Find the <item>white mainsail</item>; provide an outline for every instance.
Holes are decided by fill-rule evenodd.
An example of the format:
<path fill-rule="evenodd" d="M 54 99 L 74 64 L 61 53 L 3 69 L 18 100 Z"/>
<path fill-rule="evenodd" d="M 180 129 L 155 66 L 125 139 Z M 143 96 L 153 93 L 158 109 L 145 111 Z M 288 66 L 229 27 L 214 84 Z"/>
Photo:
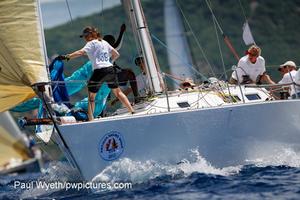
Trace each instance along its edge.
<path fill-rule="evenodd" d="M 39 18 L 39 8 L 37 0 L 1 0 L 0 3 L 0 113 L 28 99 L 32 98 L 35 94 L 31 87 L 35 83 L 48 81 L 48 77 L 45 65 L 46 61 L 43 49 L 43 41 L 42 37 L 43 35 Z"/>

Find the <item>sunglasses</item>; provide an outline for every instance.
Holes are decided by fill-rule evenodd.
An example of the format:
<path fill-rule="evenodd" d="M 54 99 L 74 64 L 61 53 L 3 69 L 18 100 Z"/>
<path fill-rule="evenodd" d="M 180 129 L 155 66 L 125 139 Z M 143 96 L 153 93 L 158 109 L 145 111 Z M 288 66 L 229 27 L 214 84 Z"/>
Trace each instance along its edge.
<path fill-rule="evenodd" d="M 81 36 L 80 34 L 80 38 L 83 38 L 88 36 L 93 33 L 91 32 L 87 32 L 83 33 Z"/>

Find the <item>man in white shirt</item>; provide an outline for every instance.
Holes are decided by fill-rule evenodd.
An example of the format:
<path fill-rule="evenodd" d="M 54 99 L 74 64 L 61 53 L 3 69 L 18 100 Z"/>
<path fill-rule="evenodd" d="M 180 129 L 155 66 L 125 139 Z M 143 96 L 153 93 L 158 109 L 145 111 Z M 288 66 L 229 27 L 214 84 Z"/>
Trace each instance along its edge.
<path fill-rule="evenodd" d="M 260 56 L 261 52 L 261 50 L 258 46 L 254 45 L 253 45 L 247 50 L 247 55 L 243 57 L 239 60 L 237 68 L 232 74 L 231 78 L 229 82 L 233 84 L 241 83 L 242 84 L 250 84 L 255 83 L 253 84 L 259 83 L 263 81 L 270 84 L 274 84 L 274 83 L 266 73 L 265 62 L 264 57 Z"/>
<path fill-rule="evenodd" d="M 277 83 L 280 84 L 292 84 L 289 86 L 283 87 L 283 91 L 289 93 L 290 97 L 291 96 L 294 94 L 295 94 L 295 86 L 291 83 L 295 82 L 295 76 L 297 72 L 296 70 L 296 66 L 295 62 L 291 61 L 287 61 L 278 68 L 278 69 L 283 76 L 281 80 Z"/>
<path fill-rule="evenodd" d="M 146 75 L 146 69 L 143 57 L 137 57 L 135 60 L 135 64 L 140 67 L 141 72 L 140 74 L 136 76 L 137 85 L 139 93 L 140 96 L 143 97 L 147 95 L 149 91 L 149 84 L 148 79 Z"/>
<path fill-rule="evenodd" d="M 296 83 L 295 88 L 296 89 L 295 94 L 292 94 L 292 98 L 294 99 L 296 98 L 300 98 L 300 70 L 299 68 L 295 75 L 295 79 L 294 82 Z"/>

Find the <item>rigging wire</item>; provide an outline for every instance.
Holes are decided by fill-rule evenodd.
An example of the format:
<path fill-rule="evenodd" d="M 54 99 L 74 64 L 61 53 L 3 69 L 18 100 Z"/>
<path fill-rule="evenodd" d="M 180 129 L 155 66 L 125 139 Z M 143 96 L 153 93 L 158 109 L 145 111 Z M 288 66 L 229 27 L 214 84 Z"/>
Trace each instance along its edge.
<path fill-rule="evenodd" d="M 135 58 L 140 56 L 140 54 L 136 52 L 138 52 L 138 51 L 137 47 L 136 47 L 134 39 L 132 37 L 131 38 L 129 34 L 127 34 L 129 26 L 128 28 L 126 25 L 126 31 L 124 33 L 123 38 L 124 44 L 127 39 L 128 43 L 128 44 L 132 44 L 134 45 L 129 45 L 129 51 L 131 56 L 130 61 L 130 62 L 134 63 Z M 120 51 L 122 49 L 121 47 Z M 133 30 L 132 31 L 133 33 Z"/>
<path fill-rule="evenodd" d="M 228 75 L 227 77 L 226 69 L 225 65 L 222 51 L 219 37 L 217 30 L 217 24 L 215 19 L 212 14 L 212 18 L 214 25 L 215 31 L 218 45 L 220 56 L 222 64 L 223 72 L 226 80 L 228 80 Z"/>
<path fill-rule="evenodd" d="M 244 16 L 245 20 L 244 25 L 245 27 L 245 24 L 248 24 L 249 27 L 248 19 L 245 13 L 245 10 L 241 2 L 241 0 L 239 0 L 239 4 L 241 8 L 243 16 Z M 255 41 L 253 41 L 255 45 L 256 45 Z M 252 36 L 252 33 L 251 34 Z"/>
<path fill-rule="evenodd" d="M 70 8 L 68 1 L 69 0 L 65 0 L 67 7 L 70 18 L 71 22 L 71 24 L 73 24 L 73 20 Z"/>
<path fill-rule="evenodd" d="M 247 17 L 246 16 L 244 8 L 241 2 L 241 0 L 237 0 L 239 1 L 239 4 L 241 8 L 242 12 L 246 22 L 248 21 Z"/>
<path fill-rule="evenodd" d="M 69 148 L 66 142 L 62 136 L 60 129 L 59 130 L 57 123 L 56 125 L 56 120 L 53 115 L 52 112 L 51 108 L 50 108 L 45 96 L 45 91 L 43 89 L 39 92 L 41 92 L 41 98 L 49 117 L 52 121 L 57 134 L 59 138 L 62 143 L 64 148 L 65 148 L 66 152 L 63 153 L 65 153 L 69 156 L 66 157 L 70 158 L 69 162 L 82 174 L 78 164 L 74 158 L 74 157 Z"/>
<path fill-rule="evenodd" d="M 179 58 L 180 58 L 182 57 L 175 52 L 169 48 L 168 48 L 166 44 L 163 43 L 160 39 L 155 36 L 156 35 L 151 34 L 151 37 L 159 43 L 169 51 L 173 54 Z M 205 80 L 207 80 L 207 77 L 205 76 L 201 73 L 193 66 L 191 64 L 185 63 L 189 66 L 199 75 Z"/>
<path fill-rule="evenodd" d="M 236 51 L 232 45 L 228 37 L 224 32 L 221 27 L 211 7 L 208 2 L 208 0 L 205 0 L 206 3 L 210 11 L 213 16 L 214 20 L 215 19 L 218 29 L 219 27 L 220 32 L 222 35 L 224 39 L 224 41 L 233 54 L 238 61 L 240 59 Z"/>
<path fill-rule="evenodd" d="M 196 42 L 196 43 L 200 50 L 202 54 L 210 69 L 214 77 L 215 75 L 215 74 L 211 64 L 210 63 L 205 53 L 203 48 L 195 34 L 193 30 L 184 13 L 179 3 L 178 4 L 178 0 L 176 0 L 176 4 L 180 11 L 184 19 L 184 20 L 186 23 L 192 34 L 192 35 L 194 38 Z"/>
<path fill-rule="evenodd" d="M 220 25 L 216 17 L 215 16 L 215 15 L 210 5 L 209 4 L 208 0 L 205 0 L 208 7 L 217 25 L 217 26 L 219 29 L 222 35 L 225 35 L 223 30 Z"/>
<path fill-rule="evenodd" d="M 100 30 L 103 31 L 103 24 L 104 20 L 103 9 L 103 0 L 101 0 L 101 4 L 100 15 Z"/>

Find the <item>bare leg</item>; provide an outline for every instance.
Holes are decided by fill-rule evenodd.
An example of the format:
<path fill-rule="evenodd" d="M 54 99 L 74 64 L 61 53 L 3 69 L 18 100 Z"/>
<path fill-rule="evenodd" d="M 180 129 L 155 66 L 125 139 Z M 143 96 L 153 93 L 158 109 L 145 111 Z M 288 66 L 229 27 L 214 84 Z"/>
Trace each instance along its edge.
<path fill-rule="evenodd" d="M 131 113 L 135 111 L 134 110 L 131 105 L 128 99 L 121 90 L 120 88 L 114 88 L 116 89 L 112 89 L 112 90 L 114 94 L 122 103 Z"/>
<path fill-rule="evenodd" d="M 88 115 L 89 121 L 91 121 L 94 119 L 93 112 L 94 114 L 95 103 L 95 99 L 96 93 L 89 92 L 88 95 Z"/>

